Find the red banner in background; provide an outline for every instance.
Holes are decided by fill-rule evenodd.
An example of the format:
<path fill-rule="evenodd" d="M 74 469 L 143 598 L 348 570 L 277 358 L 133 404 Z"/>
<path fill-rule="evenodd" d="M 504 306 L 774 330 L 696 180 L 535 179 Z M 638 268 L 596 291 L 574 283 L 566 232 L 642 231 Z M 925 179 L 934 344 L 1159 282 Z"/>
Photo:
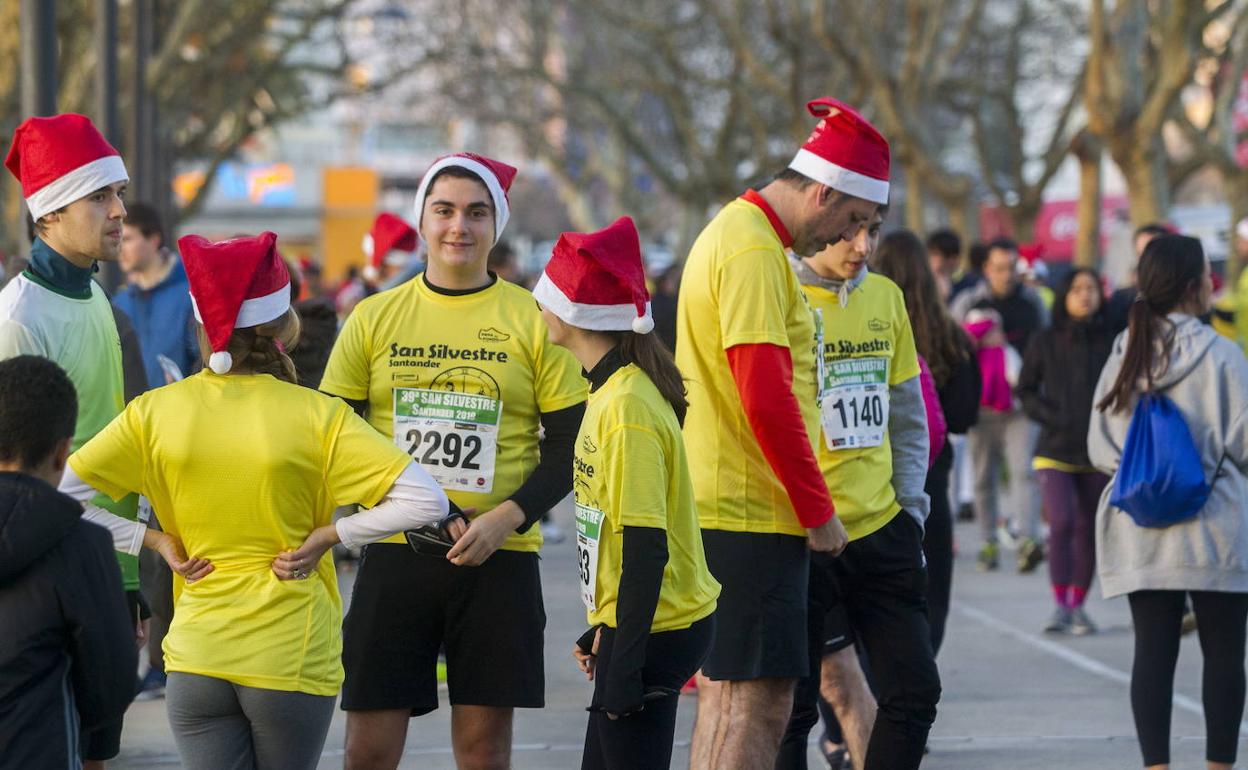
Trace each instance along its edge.
<path fill-rule="evenodd" d="M 1078 224 L 1077 200 L 1053 200 L 1043 204 L 1037 216 L 1033 241 L 1043 246 L 1044 260 L 1054 262 L 1072 261 Z M 1003 210 L 996 206 L 983 205 L 980 209 L 980 227 L 981 239 L 985 241 L 1002 235 L 1013 236 L 1008 218 Z M 1106 235 L 1113 223 L 1126 218 L 1127 202 L 1125 196 L 1107 196 L 1102 198 L 1101 211 L 1101 250 L 1104 251 Z"/>

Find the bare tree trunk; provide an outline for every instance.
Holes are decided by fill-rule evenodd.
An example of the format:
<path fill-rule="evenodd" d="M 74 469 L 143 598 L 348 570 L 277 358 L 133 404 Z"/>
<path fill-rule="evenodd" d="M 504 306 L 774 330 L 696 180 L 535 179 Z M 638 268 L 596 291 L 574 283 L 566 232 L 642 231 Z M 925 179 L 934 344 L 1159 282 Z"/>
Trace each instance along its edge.
<path fill-rule="evenodd" d="M 925 216 L 925 193 L 919 171 L 914 166 L 907 166 L 904 171 L 906 195 L 905 221 L 906 227 L 922 237 L 926 229 Z"/>
<path fill-rule="evenodd" d="M 979 239 L 979 207 L 970 195 L 943 200 L 947 213 L 948 227 L 958 234 L 964 243 L 968 245 Z"/>
<path fill-rule="evenodd" d="M 1029 243 L 1035 239 L 1035 226 L 1040 206 L 1039 200 L 1024 202 L 1018 205 L 1006 208 L 1006 212 L 1010 220 L 1014 238 L 1021 243 Z"/>
<path fill-rule="evenodd" d="M 1071 145 L 1079 163 L 1079 195 L 1077 207 L 1077 229 L 1075 243 L 1074 264 L 1081 267 L 1097 267 L 1100 261 L 1100 231 L 1102 200 L 1102 148 L 1099 140 L 1089 132 L 1083 131 Z"/>
<path fill-rule="evenodd" d="M 1164 155 L 1160 154 L 1155 142 L 1151 147 L 1133 143 L 1111 147 L 1111 153 L 1124 176 L 1127 186 L 1128 210 L 1132 226 L 1136 227 L 1155 222 L 1163 221 L 1167 215 L 1169 194 L 1167 178 L 1164 165 Z"/>

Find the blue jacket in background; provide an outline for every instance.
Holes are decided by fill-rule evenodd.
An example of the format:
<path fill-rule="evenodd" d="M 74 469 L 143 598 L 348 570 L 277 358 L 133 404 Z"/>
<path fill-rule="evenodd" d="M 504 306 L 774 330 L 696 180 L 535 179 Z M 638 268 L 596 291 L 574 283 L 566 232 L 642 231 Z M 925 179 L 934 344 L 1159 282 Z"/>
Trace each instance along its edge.
<path fill-rule="evenodd" d="M 177 256 L 173 255 L 173 265 L 168 277 L 149 290 L 144 290 L 132 284 L 119 291 L 112 302 L 129 316 L 139 338 L 149 389 L 166 385 L 166 378 L 157 358 L 161 354 L 173 361 L 186 377 L 200 368 L 201 360 L 196 335 L 194 318 L 186 273 Z"/>

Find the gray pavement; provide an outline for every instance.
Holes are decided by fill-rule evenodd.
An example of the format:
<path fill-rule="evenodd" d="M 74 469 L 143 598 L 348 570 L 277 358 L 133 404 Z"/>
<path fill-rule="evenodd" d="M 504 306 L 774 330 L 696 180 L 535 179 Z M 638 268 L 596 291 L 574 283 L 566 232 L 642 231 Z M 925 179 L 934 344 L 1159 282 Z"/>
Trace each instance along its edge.
<path fill-rule="evenodd" d="M 951 770 L 1058 768 L 1097 770 L 1140 767 L 1128 697 L 1132 639 L 1126 600 L 1091 600 L 1088 611 L 1101 627 L 1101 633 L 1086 638 L 1048 637 L 1038 632 L 1052 609 L 1043 566 L 1036 574 L 1021 576 L 1008 570 L 984 575 L 974 571 L 975 528 L 960 524 L 956 532 L 961 548 L 954 581 L 954 606 L 940 663 L 945 690 L 924 769 Z M 589 686 L 570 660 L 571 645 L 584 628 L 584 616 L 575 585 L 574 547 L 568 542 L 545 550 L 542 566 L 547 615 L 547 709 L 517 712 L 514 765 L 518 770 L 578 768 Z M 1185 639 L 1177 674 L 1173 729 L 1173 768 L 1203 768 L 1204 735 L 1200 706 L 1200 663 L 1195 636 Z M 127 716 L 122 753 L 109 768 L 170 768 L 180 766 L 161 700 L 133 704 Z M 439 770 L 455 768 L 449 749 L 449 707 L 411 722 L 403 769 Z M 687 767 L 689 734 L 696 707 L 696 696 L 683 696 L 673 767 Z M 329 734 L 320 768 L 341 768 L 345 719 L 339 711 Z M 566 505 L 556 512 L 556 519 L 566 527 L 571 515 Z M 343 595 L 349 595 L 351 574 L 342 575 Z M 811 768 L 823 767 L 812 744 Z"/>

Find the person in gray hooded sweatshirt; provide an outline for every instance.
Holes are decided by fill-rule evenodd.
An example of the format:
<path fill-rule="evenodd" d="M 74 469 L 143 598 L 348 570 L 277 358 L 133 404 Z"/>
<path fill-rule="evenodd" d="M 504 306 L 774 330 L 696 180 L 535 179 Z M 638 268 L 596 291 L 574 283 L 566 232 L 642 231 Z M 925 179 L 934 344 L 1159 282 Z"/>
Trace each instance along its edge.
<path fill-rule="evenodd" d="M 1113 476 L 1118 470 L 1133 410 L 1141 393 L 1158 392 L 1172 400 L 1186 421 L 1213 492 L 1195 517 L 1164 528 L 1145 528 L 1109 503 L 1113 481 L 1101 497 L 1096 522 L 1098 572 L 1105 597 L 1128 595 L 1136 637 L 1130 697 L 1145 767 L 1169 767 L 1171 704 L 1185 594 L 1191 593 L 1204 661 L 1202 691 L 1206 719 L 1208 768 L 1230 770 L 1236 758 L 1239 727 L 1245 700 L 1245 636 L 1248 619 L 1248 361 L 1236 346 L 1196 318 L 1208 310 L 1212 287 L 1208 264 L 1198 239 L 1168 234 L 1151 241 L 1139 261 L 1139 296 L 1131 306 L 1128 331 L 1119 335 L 1097 385 L 1088 439 L 1089 458 L 1098 469 Z"/>

